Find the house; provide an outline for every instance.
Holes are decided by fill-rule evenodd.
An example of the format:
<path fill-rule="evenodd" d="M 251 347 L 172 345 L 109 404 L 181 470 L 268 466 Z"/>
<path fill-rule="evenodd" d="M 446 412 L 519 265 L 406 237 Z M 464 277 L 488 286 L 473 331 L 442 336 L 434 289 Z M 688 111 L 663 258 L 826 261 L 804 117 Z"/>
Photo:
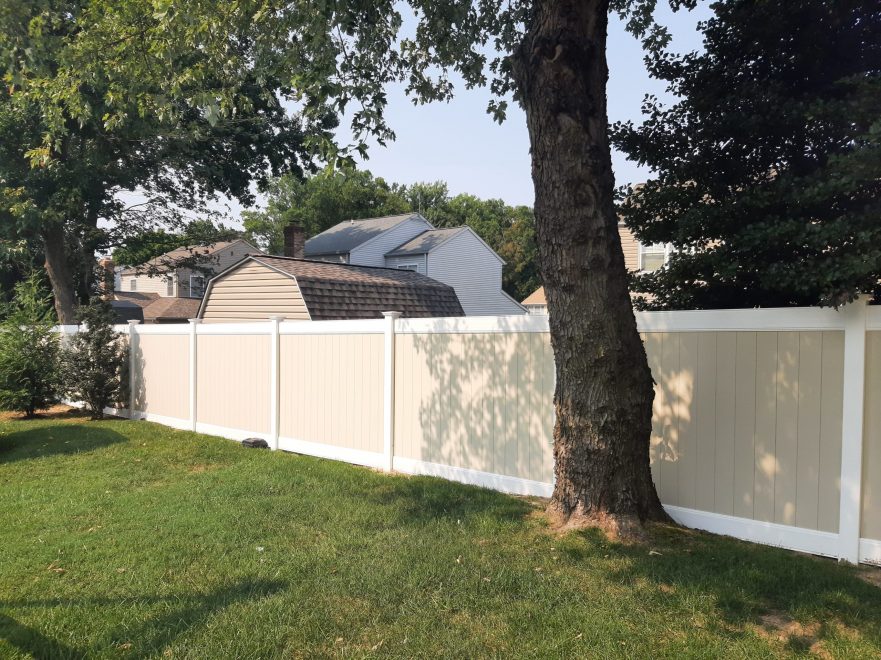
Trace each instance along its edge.
<path fill-rule="evenodd" d="M 112 303 L 120 320 L 141 320 L 146 323 L 180 323 L 196 317 L 208 280 L 212 275 L 225 270 L 244 259 L 248 254 L 261 254 L 261 250 L 242 239 L 206 245 L 178 248 L 153 259 L 141 266 L 114 269 L 116 283 Z M 112 261 L 103 260 L 102 267 L 112 269 Z M 133 307 L 141 308 L 140 315 Z"/>
<path fill-rule="evenodd" d="M 305 242 L 304 255 L 307 259 L 346 264 L 388 268 L 413 271 L 448 285 L 454 289 L 466 315 L 504 315 L 523 314 L 526 310 L 502 290 L 502 268 L 505 262 L 469 227 L 436 228 L 417 212 L 398 215 L 341 222 Z"/>
<path fill-rule="evenodd" d="M 656 270 L 665 264 L 669 258 L 670 252 L 670 246 L 665 244 L 643 245 L 637 240 L 631 231 L 623 223 L 619 221 L 618 229 L 625 261 L 625 266 L 628 271 L 650 272 Z M 534 315 L 542 315 L 547 314 L 547 306 L 543 287 L 540 287 L 521 302 L 526 309 L 528 313 Z"/>
<path fill-rule="evenodd" d="M 464 312 L 453 288 L 414 271 L 403 269 L 353 265 L 275 256 L 252 255 L 212 279 L 197 316 L 207 322 L 227 322 L 264 321 L 276 315 L 290 320 L 380 319 L 384 311 L 399 311 L 405 317 L 438 317 L 463 316 Z"/>

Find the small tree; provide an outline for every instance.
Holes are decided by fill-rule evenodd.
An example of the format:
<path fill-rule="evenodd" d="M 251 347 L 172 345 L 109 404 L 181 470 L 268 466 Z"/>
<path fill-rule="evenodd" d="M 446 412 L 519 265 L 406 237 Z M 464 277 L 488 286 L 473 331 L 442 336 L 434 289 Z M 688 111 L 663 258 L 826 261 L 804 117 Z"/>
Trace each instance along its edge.
<path fill-rule="evenodd" d="M 38 410 L 56 401 L 59 387 L 59 355 L 58 336 L 53 332 L 54 314 L 51 299 L 44 287 L 38 274 L 33 274 L 15 286 L 14 298 L 7 308 L 7 314 L 0 328 L 0 408 L 22 412 L 28 418 L 33 418 Z"/>
<path fill-rule="evenodd" d="M 78 319 L 83 326 L 63 350 L 63 369 L 66 391 L 72 399 L 82 402 L 93 420 L 103 418 L 105 408 L 121 399 L 124 388 L 123 376 L 127 363 L 128 351 L 121 334 L 113 329 L 114 314 L 109 303 L 99 298 L 93 298 L 89 305 L 79 308 Z"/>

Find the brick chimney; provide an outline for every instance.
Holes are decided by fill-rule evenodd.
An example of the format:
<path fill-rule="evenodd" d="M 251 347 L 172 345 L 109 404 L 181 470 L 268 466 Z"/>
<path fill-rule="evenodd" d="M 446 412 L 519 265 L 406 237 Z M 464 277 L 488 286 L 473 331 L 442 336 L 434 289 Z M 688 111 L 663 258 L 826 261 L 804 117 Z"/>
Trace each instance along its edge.
<path fill-rule="evenodd" d="M 301 259 L 304 258 L 305 240 L 305 231 L 303 227 L 297 224 L 289 224 L 284 229 L 284 256 L 297 258 Z"/>
<path fill-rule="evenodd" d="M 108 256 L 98 259 L 98 271 L 99 275 L 98 290 L 101 297 L 106 300 L 112 299 L 115 287 L 115 267 L 114 260 Z"/>

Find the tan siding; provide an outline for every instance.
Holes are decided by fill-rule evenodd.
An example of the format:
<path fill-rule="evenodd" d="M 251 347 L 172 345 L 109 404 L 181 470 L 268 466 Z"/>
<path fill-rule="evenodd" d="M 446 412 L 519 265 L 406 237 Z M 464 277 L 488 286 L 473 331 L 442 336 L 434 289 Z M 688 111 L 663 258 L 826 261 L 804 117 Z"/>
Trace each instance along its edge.
<path fill-rule="evenodd" d="M 225 322 L 266 320 L 271 316 L 281 316 L 291 320 L 308 320 L 309 316 L 295 279 L 271 269 L 261 264 L 251 262 L 242 265 L 214 282 L 203 306 L 202 318 L 207 322 Z"/>
<path fill-rule="evenodd" d="M 224 271 L 242 260 L 249 254 L 259 254 L 260 251 L 244 241 L 237 241 L 212 255 L 210 260 L 202 264 L 208 273 L 183 268 L 177 270 L 178 282 L 178 297 L 190 297 L 190 276 L 194 274 L 205 277 L 206 283 L 215 275 Z"/>
<path fill-rule="evenodd" d="M 372 452 L 383 452 L 383 337 L 379 335 L 283 335 L 280 339 L 280 383 L 279 430 L 282 437 Z"/>
<path fill-rule="evenodd" d="M 203 335 L 198 337 L 197 355 L 198 359 L 197 381 L 198 385 L 197 413 L 199 422 L 256 433 L 267 433 L 269 429 L 269 370 L 270 336 L 215 335 Z"/>
<path fill-rule="evenodd" d="M 553 412 L 552 397 L 554 373 L 548 334 L 519 334 L 463 334 L 399 335 L 396 340 L 396 368 L 395 443 L 397 456 L 547 482 L 553 477 L 552 448 Z"/>
<path fill-rule="evenodd" d="M 861 536 L 868 539 L 881 540 L 881 331 L 867 332 L 867 342 L 866 369 L 867 379 L 865 397 L 865 423 L 863 457 L 863 472 Z"/>
<path fill-rule="evenodd" d="M 699 333 L 646 333 L 645 344 L 656 385 L 652 439 L 653 471 L 663 503 L 812 529 L 837 531 L 838 481 L 839 467 L 843 349 L 842 332 L 703 332 Z"/>
<path fill-rule="evenodd" d="M 625 261 L 625 265 L 628 270 L 637 270 L 639 267 L 639 243 L 630 230 L 625 226 L 619 224 L 618 229 Z"/>
<path fill-rule="evenodd" d="M 133 356 L 135 369 L 135 410 L 180 419 L 188 419 L 190 415 L 189 408 L 189 338 L 185 335 L 153 335 L 146 334 L 138 336 L 136 352 Z"/>
<path fill-rule="evenodd" d="M 137 286 L 134 292 L 139 293 L 156 293 L 163 297 L 167 297 L 168 292 L 167 277 L 163 275 L 150 277 L 144 274 L 138 275 L 125 275 L 121 276 L 121 284 L 120 293 L 133 292 L 131 285 L 131 280 L 137 280 Z"/>

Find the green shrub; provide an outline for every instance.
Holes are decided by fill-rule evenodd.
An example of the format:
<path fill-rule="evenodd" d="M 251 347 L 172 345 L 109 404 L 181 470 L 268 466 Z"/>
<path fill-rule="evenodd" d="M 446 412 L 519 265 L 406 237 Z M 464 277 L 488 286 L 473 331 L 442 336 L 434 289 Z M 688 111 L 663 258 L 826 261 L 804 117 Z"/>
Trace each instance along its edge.
<path fill-rule="evenodd" d="M 114 313 L 109 303 L 99 298 L 94 298 L 89 305 L 80 307 L 77 317 L 81 324 L 80 331 L 72 337 L 63 349 L 63 373 L 66 393 L 71 399 L 81 402 L 94 420 L 103 418 L 105 409 L 123 398 L 125 390 L 125 378 L 128 356 L 128 347 L 122 335 L 113 329 Z"/>
<path fill-rule="evenodd" d="M 0 325 L 0 405 L 3 409 L 21 412 L 28 418 L 34 417 L 36 411 L 56 402 L 59 391 L 59 348 L 58 335 L 53 330 L 55 317 L 50 298 L 38 274 L 34 274 L 16 285 L 13 299 L 6 307 L 6 317 Z"/>

